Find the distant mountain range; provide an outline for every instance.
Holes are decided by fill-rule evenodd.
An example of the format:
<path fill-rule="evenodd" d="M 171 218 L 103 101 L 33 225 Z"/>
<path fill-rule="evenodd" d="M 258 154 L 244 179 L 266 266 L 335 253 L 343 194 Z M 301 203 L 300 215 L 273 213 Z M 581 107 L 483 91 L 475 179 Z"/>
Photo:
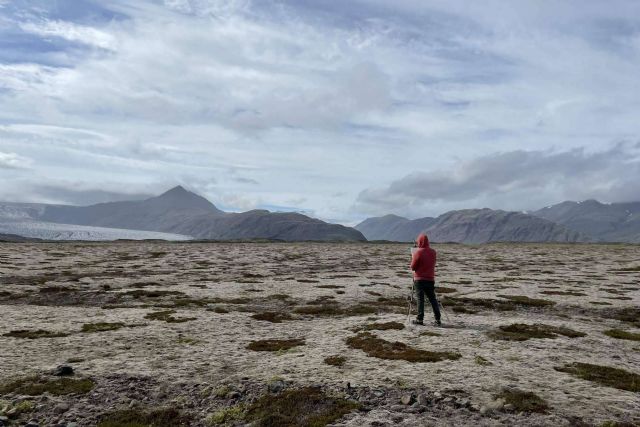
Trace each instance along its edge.
<path fill-rule="evenodd" d="M 500 241 L 517 242 L 586 242 L 592 240 L 589 236 L 569 229 L 559 224 L 535 216 L 522 213 L 487 209 L 469 209 L 448 212 L 435 218 L 427 217 L 413 220 L 393 215 L 367 219 L 359 224 L 355 228 L 363 233 L 368 240 L 384 240 L 410 242 L 421 232 L 427 233 L 430 239 L 435 242 L 483 243 Z"/>
<path fill-rule="evenodd" d="M 531 213 L 532 215 L 552 221 L 568 228 L 591 236 L 594 240 L 601 241 L 640 243 L 640 202 L 603 204 L 595 200 L 587 200 L 582 202 L 572 202 L 568 201 L 538 210 Z"/>
<path fill-rule="evenodd" d="M 394 215 L 366 219 L 354 228 L 329 223 L 297 213 L 276 213 L 263 210 L 255 210 L 239 213 L 223 212 L 205 198 L 178 186 L 156 197 L 138 201 L 111 202 L 85 206 L 15 203 L 0 203 L 0 240 L 20 240 L 20 236 L 32 239 L 65 240 L 163 239 L 172 240 L 205 239 L 209 240 L 270 239 L 288 241 L 353 241 L 380 240 L 410 242 L 421 232 L 426 232 L 433 242 L 483 243 L 503 241 L 508 242 L 624 242 L 640 243 L 640 202 L 605 204 L 592 200 L 581 202 L 565 202 L 527 213 L 487 209 L 471 209 L 451 211 L 436 217 L 426 217 L 413 220 Z"/>
<path fill-rule="evenodd" d="M 366 240 L 360 232 L 352 228 L 326 222 L 296 213 L 274 213 L 264 210 L 256 210 L 240 213 L 223 212 L 205 198 L 178 186 L 157 197 L 139 201 L 108 202 L 84 207 L 64 205 L 0 203 L 0 233 L 21 235 L 34 238 L 59 239 L 108 240 L 122 238 L 142 239 L 147 238 L 163 238 L 171 240 L 198 239 L 225 240 L 230 239 L 271 239 L 289 241 L 311 240 L 362 241 Z M 66 225 L 60 232 L 60 224 Z"/>

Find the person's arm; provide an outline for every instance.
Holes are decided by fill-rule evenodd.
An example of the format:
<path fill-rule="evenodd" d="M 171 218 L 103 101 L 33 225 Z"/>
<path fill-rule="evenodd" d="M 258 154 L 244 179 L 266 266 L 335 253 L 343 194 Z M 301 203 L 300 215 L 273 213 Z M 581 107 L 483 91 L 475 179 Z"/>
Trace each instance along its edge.
<path fill-rule="evenodd" d="M 420 250 L 418 250 L 413 253 L 411 262 L 410 266 L 411 270 L 416 270 L 418 266 L 419 262 L 419 258 Z"/>

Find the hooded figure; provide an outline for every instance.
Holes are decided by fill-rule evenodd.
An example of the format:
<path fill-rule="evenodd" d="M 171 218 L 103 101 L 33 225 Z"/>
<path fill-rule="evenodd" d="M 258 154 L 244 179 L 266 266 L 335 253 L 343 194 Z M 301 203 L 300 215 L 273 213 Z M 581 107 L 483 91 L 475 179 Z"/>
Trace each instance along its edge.
<path fill-rule="evenodd" d="M 416 240 L 417 249 L 413 253 L 410 267 L 413 271 L 414 287 L 417 294 L 418 302 L 418 311 L 417 318 L 412 322 L 415 324 L 423 325 L 424 315 L 424 302 L 426 293 L 434 313 L 435 321 L 436 326 L 441 326 L 441 316 L 438 303 L 435 292 L 435 277 L 436 251 L 429 246 L 428 237 L 424 234 L 420 234 Z"/>

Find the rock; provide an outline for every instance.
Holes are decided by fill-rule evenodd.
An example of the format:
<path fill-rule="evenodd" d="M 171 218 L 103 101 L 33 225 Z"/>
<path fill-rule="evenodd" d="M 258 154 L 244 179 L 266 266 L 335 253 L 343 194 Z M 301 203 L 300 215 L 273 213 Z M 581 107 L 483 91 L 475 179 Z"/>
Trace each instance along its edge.
<path fill-rule="evenodd" d="M 36 420 L 29 420 L 25 426 L 26 427 L 39 427 L 39 425 Z"/>
<path fill-rule="evenodd" d="M 60 414 L 64 413 L 68 411 L 70 407 L 67 403 L 62 402 L 55 407 L 54 411 L 59 414 Z"/>
<path fill-rule="evenodd" d="M 382 390 L 374 389 L 373 391 L 372 389 L 372 394 L 377 397 L 383 397 L 385 396 L 385 392 Z"/>
<path fill-rule="evenodd" d="M 284 381 L 278 380 L 268 385 L 268 388 L 270 392 L 275 393 L 282 391 L 285 387 L 285 385 Z"/>
<path fill-rule="evenodd" d="M 138 403 L 135 399 L 131 399 L 129 403 L 129 407 L 131 408 L 135 407 Z"/>
<path fill-rule="evenodd" d="M 443 403 L 449 403 L 453 402 L 454 399 L 451 397 L 447 397 L 442 400 Z"/>
<path fill-rule="evenodd" d="M 55 376 L 70 376 L 74 374 L 74 371 L 72 367 L 67 365 L 59 365 L 53 372 L 54 377 Z"/>
<path fill-rule="evenodd" d="M 67 427 L 78 427 L 78 424 L 75 422 L 69 422 L 71 423 L 67 423 L 66 426 Z"/>
<path fill-rule="evenodd" d="M 430 403 L 428 395 L 424 393 L 422 393 L 417 396 L 417 403 L 423 406 L 428 406 Z"/>
<path fill-rule="evenodd" d="M 459 399 L 457 402 L 457 404 L 461 407 L 466 407 L 470 405 L 470 401 L 467 399 Z"/>
<path fill-rule="evenodd" d="M 407 394 L 402 395 L 400 400 L 403 405 L 409 405 L 413 403 L 414 401 L 414 395 L 412 394 L 407 393 Z"/>
<path fill-rule="evenodd" d="M 229 399 L 238 399 L 241 397 L 241 393 L 237 391 L 232 391 L 228 393 L 226 397 Z"/>
<path fill-rule="evenodd" d="M 401 405 L 395 405 L 391 406 L 390 410 L 394 412 L 403 412 L 405 410 L 405 406 Z"/>
<path fill-rule="evenodd" d="M 507 411 L 512 411 L 514 408 L 515 407 L 511 404 L 508 404 L 504 405 L 503 409 Z"/>
<path fill-rule="evenodd" d="M 438 399 L 442 398 L 442 394 L 439 392 L 435 392 L 434 395 L 435 398 Z"/>

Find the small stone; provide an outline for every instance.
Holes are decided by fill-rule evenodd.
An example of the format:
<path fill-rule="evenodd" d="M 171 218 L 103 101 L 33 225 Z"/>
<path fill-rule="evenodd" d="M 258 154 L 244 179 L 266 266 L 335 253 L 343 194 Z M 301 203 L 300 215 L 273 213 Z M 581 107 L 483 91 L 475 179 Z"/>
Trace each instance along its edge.
<path fill-rule="evenodd" d="M 449 403 L 453 402 L 453 398 L 452 397 L 448 397 L 446 398 L 445 398 L 442 400 L 444 404 L 445 403 Z"/>
<path fill-rule="evenodd" d="M 376 389 L 372 390 L 373 395 L 377 397 L 383 397 L 385 394 L 386 393 L 382 390 L 381 390 Z"/>
<path fill-rule="evenodd" d="M 395 405 L 391 406 L 390 410 L 394 412 L 403 412 L 405 410 L 405 406 L 401 405 Z"/>
<path fill-rule="evenodd" d="M 414 395 L 412 394 L 407 393 L 407 394 L 402 395 L 401 399 L 400 399 L 402 404 L 407 405 L 409 405 L 414 402 Z"/>
<path fill-rule="evenodd" d="M 427 394 L 422 393 L 417 396 L 417 403 L 423 406 L 428 406 L 430 402 Z"/>
<path fill-rule="evenodd" d="M 514 408 L 515 407 L 511 404 L 508 404 L 504 405 L 503 409 L 507 411 L 512 411 Z"/>
<path fill-rule="evenodd" d="M 71 376 L 75 373 L 72 367 L 67 365 L 59 365 L 53 372 L 54 377 L 55 376 Z"/>
<path fill-rule="evenodd" d="M 67 427 L 78 427 L 78 424 L 75 422 L 69 422 L 71 423 L 67 423 L 66 426 Z"/>
<path fill-rule="evenodd" d="M 457 402 L 457 404 L 461 407 L 465 407 L 469 406 L 470 403 L 468 399 L 459 399 Z"/>
<path fill-rule="evenodd" d="M 436 391 L 434 394 L 434 397 L 438 399 L 441 398 L 442 398 L 442 394 L 441 393 Z"/>
<path fill-rule="evenodd" d="M 490 410 L 486 405 L 482 405 L 479 410 L 481 415 L 484 415 L 491 411 Z"/>
<path fill-rule="evenodd" d="M 138 403 L 135 399 L 131 399 L 129 403 L 129 407 L 131 408 L 135 407 Z"/>
<path fill-rule="evenodd" d="M 60 414 L 64 413 L 68 411 L 70 407 L 67 403 L 62 402 L 55 407 L 55 412 Z"/>
<path fill-rule="evenodd" d="M 226 397 L 229 399 L 237 399 L 241 397 L 241 393 L 237 391 L 232 391 L 228 393 Z"/>
<path fill-rule="evenodd" d="M 39 427 L 39 424 L 34 420 L 29 420 L 25 426 L 26 427 Z"/>
<path fill-rule="evenodd" d="M 284 381 L 279 380 L 269 384 L 268 388 L 270 392 L 275 393 L 282 391 L 285 387 L 285 385 Z"/>

